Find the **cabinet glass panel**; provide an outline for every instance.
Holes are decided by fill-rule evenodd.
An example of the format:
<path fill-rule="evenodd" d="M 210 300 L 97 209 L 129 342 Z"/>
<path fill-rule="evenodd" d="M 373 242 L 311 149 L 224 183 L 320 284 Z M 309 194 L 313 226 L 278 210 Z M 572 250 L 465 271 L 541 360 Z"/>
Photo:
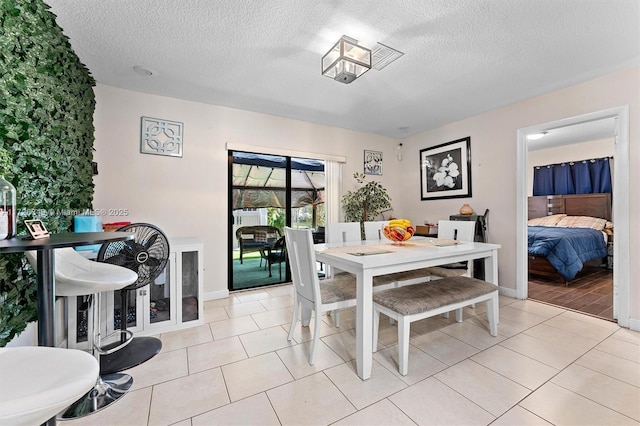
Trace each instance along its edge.
<path fill-rule="evenodd" d="M 136 313 L 137 305 L 137 291 L 127 291 L 123 293 L 127 299 L 127 303 L 126 324 L 127 328 L 135 327 L 137 324 L 137 317 Z M 121 304 L 121 291 L 119 290 L 114 291 L 114 297 L 113 324 L 114 330 L 120 330 L 122 325 Z"/>
<path fill-rule="evenodd" d="M 192 251 L 190 252 L 182 252 L 182 322 L 186 322 L 196 320 L 199 318 L 198 306 L 198 292 L 199 288 L 198 265 L 198 251 Z"/>
<path fill-rule="evenodd" d="M 76 326 L 76 343 L 88 341 L 88 317 L 90 305 L 93 302 L 89 299 L 93 296 L 76 296 Z"/>
<path fill-rule="evenodd" d="M 148 289 L 150 298 L 149 311 L 149 315 L 150 323 L 157 323 L 170 320 L 171 316 L 171 278 L 171 260 L 169 260 L 163 272 L 156 278 L 154 282 L 150 284 Z"/>

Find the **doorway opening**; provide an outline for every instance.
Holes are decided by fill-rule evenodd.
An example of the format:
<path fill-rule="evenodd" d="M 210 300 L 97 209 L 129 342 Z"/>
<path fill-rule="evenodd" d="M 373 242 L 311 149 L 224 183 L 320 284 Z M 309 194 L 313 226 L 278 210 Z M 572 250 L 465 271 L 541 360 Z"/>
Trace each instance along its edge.
<path fill-rule="evenodd" d="M 625 106 L 519 129 L 517 133 L 517 272 L 516 296 L 523 300 L 529 296 L 527 234 L 528 199 L 529 193 L 529 153 L 540 147 L 542 143 L 547 144 L 546 148 L 556 148 L 563 144 L 578 142 L 559 142 L 555 145 L 551 143 L 551 139 L 541 142 L 528 141 L 527 136 L 535 133 L 550 134 L 555 130 L 576 130 L 608 120 L 612 120 L 615 165 L 613 169 L 613 222 L 615 229 L 612 254 L 613 270 L 613 298 L 612 316 L 622 326 L 629 327 L 629 215 L 628 210 L 629 188 L 629 153 L 628 106 Z"/>
<path fill-rule="evenodd" d="M 229 210 L 231 214 L 229 228 L 228 289 L 232 291 L 278 284 L 290 281 L 283 227 L 308 228 L 323 234 L 322 228 L 325 222 L 325 208 L 324 204 L 325 184 L 324 161 L 276 155 L 235 151 L 229 150 Z"/>

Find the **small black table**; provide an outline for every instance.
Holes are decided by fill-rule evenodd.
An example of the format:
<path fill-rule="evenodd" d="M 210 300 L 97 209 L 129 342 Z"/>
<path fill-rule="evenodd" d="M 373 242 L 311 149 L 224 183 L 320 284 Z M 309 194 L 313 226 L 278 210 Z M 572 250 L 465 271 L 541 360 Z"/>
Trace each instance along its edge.
<path fill-rule="evenodd" d="M 17 237 L 0 241 L 0 253 L 14 253 L 37 250 L 37 276 L 38 346 L 44 346 L 55 347 L 56 343 L 55 334 L 55 317 L 54 308 L 55 304 L 54 249 L 106 243 L 114 241 L 133 240 L 134 234 L 123 232 L 90 232 L 88 233 L 65 233 L 53 234 L 46 238 L 34 240 Z"/>

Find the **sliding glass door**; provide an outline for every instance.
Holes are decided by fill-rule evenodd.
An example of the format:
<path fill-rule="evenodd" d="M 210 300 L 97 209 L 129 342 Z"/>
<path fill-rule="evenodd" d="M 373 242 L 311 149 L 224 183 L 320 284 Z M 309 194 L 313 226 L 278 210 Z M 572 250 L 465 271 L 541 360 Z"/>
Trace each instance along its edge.
<path fill-rule="evenodd" d="M 290 281 L 284 242 L 284 227 L 309 228 L 319 232 L 313 235 L 322 235 L 325 218 L 324 209 L 324 162 L 313 160 L 246 152 L 230 151 L 229 156 L 229 280 L 228 289 L 238 290 L 282 283 Z"/>

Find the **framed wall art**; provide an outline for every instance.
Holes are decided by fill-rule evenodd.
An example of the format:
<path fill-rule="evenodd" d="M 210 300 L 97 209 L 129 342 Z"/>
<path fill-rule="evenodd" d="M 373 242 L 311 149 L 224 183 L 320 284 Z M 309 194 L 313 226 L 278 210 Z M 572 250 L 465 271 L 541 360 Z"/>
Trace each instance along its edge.
<path fill-rule="evenodd" d="M 472 197 L 470 137 L 460 139 L 420 150 L 421 199 L 422 200 Z"/>
<path fill-rule="evenodd" d="M 383 152 L 364 150 L 364 174 L 369 175 L 382 175 L 383 158 L 382 153 Z"/>

